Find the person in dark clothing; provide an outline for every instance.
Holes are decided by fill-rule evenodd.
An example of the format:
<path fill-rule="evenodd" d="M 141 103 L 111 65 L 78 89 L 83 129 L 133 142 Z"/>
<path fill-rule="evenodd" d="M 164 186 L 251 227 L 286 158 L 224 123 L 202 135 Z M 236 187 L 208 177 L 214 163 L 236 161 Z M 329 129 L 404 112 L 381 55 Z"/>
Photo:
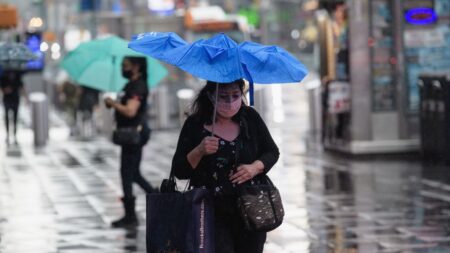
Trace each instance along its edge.
<path fill-rule="evenodd" d="M 243 94 L 244 80 L 237 80 L 231 83 L 218 85 L 218 92 L 216 83 L 208 81 L 206 85 L 199 93 L 193 105 L 192 113 L 186 120 L 182 128 L 175 153 L 172 162 L 172 169 L 176 177 L 180 179 L 190 179 L 190 184 L 195 187 L 200 187 L 204 186 L 211 190 L 214 197 L 215 209 L 215 229 L 216 253 L 262 253 L 267 233 L 246 231 L 237 209 L 237 200 L 236 185 L 247 183 L 253 178 L 268 172 L 279 159 L 279 151 L 265 123 L 257 112 L 243 102 Z M 214 103 L 217 103 L 217 114 L 215 122 L 213 122 Z"/>
<path fill-rule="evenodd" d="M 138 222 L 135 211 L 135 199 L 132 187 L 133 182 L 137 183 L 146 193 L 150 193 L 154 191 L 153 187 L 142 176 L 140 172 L 140 165 L 142 154 L 142 147 L 147 143 L 150 133 L 150 129 L 147 122 L 146 112 L 147 108 L 147 97 L 149 93 L 147 82 L 147 68 L 146 59 L 142 57 L 125 57 L 122 63 L 122 75 L 129 80 L 123 89 L 123 93 L 118 103 L 110 98 L 106 98 L 104 102 L 107 107 L 115 109 L 115 117 L 118 128 L 123 127 L 137 127 L 141 126 L 141 143 L 138 145 L 132 145 L 122 146 L 121 155 L 120 170 L 123 192 L 123 201 L 125 212 L 125 216 L 111 223 L 113 227 L 131 227 L 136 226 Z"/>
<path fill-rule="evenodd" d="M 3 95 L 3 101 L 5 112 L 5 122 L 7 134 L 6 139 L 6 143 L 9 144 L 10 127 L 10 112 L 13 116 L 13 133 L 14 141 L 17 145 L 17 129 L 18 113 L 20 101 L 20 94 L 23 88 L 22 76 L 22 72 L 9 70 L 4 72 L 0 80 L 0 84 Z"/>
<path fill-rule="evenodd" d="M 92 136 L 94 122 L 93 124 L 93 116 L 94 106 L 98 105 L 99 99 L 99 90 L 85 86 L 81 86 L 81 92 L 77 108 L 77 115 L 81 120 L 80 132 L 83 137 Z M 89 129 L 91 131 L 86 131 Z"/>
<path fill-rule="evenodd" d="M 90 119 L 92 115 L 94 107 L 98 105 L 99 95 L 99 90 L 92 88 L 84 86 L 82 87 L 81 88 L 81 92 L 78 106 L 78 110 L 83 113 L 83 119 Z"/>

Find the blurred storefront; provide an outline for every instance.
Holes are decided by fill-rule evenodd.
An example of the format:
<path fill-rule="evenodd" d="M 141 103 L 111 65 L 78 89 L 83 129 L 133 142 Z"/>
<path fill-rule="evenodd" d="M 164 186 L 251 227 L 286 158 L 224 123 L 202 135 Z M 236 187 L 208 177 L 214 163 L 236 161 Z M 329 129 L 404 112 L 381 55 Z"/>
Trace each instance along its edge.
<path fill-rule="evenodd" d="M 321 51 L 320 66 L 324 92 L 323 143 L 326 148 L 354 154 L 414 151 L 419 150 L 419 122 L 418 117 L 419 95 L 417 83 L 419 74 L 433 72 L 450 72 L 450 26 L 450 5 L 448 1 L 434 0 L 395 1 L 381 0 L 355 0 L 337 2 L 323 1 L 319 6 L 326 11 L 317 13 Z M 336 110 L 336 106 L 348 103 L 350 104 Z M 351 91 L 346 97 L 342 89 Z M 336 96 L 341 103 L 336 104 Z M 340 86 L 336 86 L 338 81 Z"/>

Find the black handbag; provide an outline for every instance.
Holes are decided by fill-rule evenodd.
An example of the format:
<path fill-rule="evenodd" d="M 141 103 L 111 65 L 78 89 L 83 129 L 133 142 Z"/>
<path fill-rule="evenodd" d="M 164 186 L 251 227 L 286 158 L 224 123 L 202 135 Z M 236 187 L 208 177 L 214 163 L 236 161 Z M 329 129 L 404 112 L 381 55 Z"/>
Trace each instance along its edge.
<path fill-rule="evenodd" d="M 238 187 L 238 195 L 237 204 L 240 215 L 245 225 L 247 231 L 268 232 L 278 227 L 282 224 L 284 216 L 284 210 L 280 194 L 278 190 L 267 175 L 260 175 L 255 179 L 245 184 Z"/>
<path fill-rule="evenodd" d="M 153 193 L 147 194 L 146 225 L 146 239 L 147 253 L 173 252 L 186 253 L 214 253 L 215 248 L 214 239 L 214 218 L 213 199 L 208 189 L 204 188 L 194 188 L 190 190 L 182 192 L 177 190 L 174 176 L 171 171 L 170 179 L 164 179 L 161 185 L 160 193 Z"/>
<path fill-rule="evenodd" d="M 148 141 L 150 138 L 151 133 L 151 129 L 145 124 L 142 124 L 136 127 L 122 127 L 118 128 L 113 131 L 112 140 L 114 144 L 123 146 L 130 145 L 145 145 Z"/>

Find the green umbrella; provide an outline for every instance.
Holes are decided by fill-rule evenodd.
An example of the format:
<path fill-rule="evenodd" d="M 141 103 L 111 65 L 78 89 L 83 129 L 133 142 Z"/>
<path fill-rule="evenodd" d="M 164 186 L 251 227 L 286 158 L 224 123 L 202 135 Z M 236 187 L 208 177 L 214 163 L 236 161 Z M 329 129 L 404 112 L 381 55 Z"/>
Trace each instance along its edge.
<path fill-rule="evenodd" d="M 116 92 L 121 90 L 127 81 L 121 74 L 121 64 L 124 57 L 129 56 L 141 56 L 147 58 L 147 67 L 148 77 L 147 82 L 150 87 L 155 87 L 168 73 L 167 69 L 156 60 L 152 58 L 136 52 L 128 48 L 128 41 L 115 36 L 112 36 L 104 39 L 100 39 L 82 43 L 75 49 L 67 54 L 61 62 L 61 67 L 66 70 L 71 78 L 79 84 L 91 87 L 99 90 Z"/>

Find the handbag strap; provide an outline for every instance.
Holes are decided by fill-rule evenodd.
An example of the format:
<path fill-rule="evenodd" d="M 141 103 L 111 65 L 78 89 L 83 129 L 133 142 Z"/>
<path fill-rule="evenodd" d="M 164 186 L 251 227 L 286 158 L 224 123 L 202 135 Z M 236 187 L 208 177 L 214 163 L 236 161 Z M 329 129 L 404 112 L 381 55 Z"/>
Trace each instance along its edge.
<path fill-rule="evenodd" d="M 173 168 L 171 168 L 169 176 L 169 181 L 174 183 L 176 188 L 177 188 L 177 183 L 175 182 L 177 182 L 176 178 L 174 174 Z M 191 180 L 189 179 L 184 188 L 183 192 L 185 192 L 189 189 L 190 189 L 192 185 L 190 184 L 191 182 Z"/>

